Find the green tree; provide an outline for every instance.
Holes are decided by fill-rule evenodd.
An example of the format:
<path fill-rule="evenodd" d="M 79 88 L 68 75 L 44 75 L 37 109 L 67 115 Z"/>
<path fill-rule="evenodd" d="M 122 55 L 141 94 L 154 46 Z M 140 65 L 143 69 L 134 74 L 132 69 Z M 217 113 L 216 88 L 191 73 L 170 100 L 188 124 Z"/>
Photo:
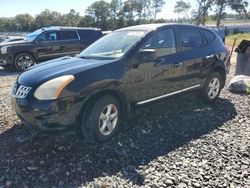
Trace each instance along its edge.
<path fill-rule="evenodd" d="M 191 4 L 188 2 L 186 2 L 182 0 L 178 0 L 177 2 L 176 0 L 176 3 L 174 7 L 174 12 L 178 14 L 181 14 L 189 20 L 190 18 L 189 13 L 190 7 L 191 9 Z"/>
<path fill-rule="evenodd" d="M 109 29 L 113 30 L 121 27 L 124 25 L 124 20 L 122 14 L 122 8 L 123 4 L 122 0 L 112 0 L 109 5 L 110 12 L 109 25 Z"/>
<path fill-rule="evenodd" d="M 11 19 L 7 18 L 2 17 L 1 19 L 0 17 L 0 32 L 4 32 L 8 31 L 8 23 L 11 21 L 9 20 Z"/>
<path fill-rule="evenodd" d="M 90 5 L 86 10 L 86 15 L 93 18 L 97 27 L 102 29 L 103 30 L 107 30 L 108 28 L 108 20 L 110 16 L 109 7 L 109 3 L 103 0 L 99 0 Z"/>
<path fill-rule="evenodd" d="M 219 26 L 220 26 L 221 19 L 223 18 L 223 15 L 225 15 L 225 11 L 226 7 L 230 7 L 231 9 L 235 11 L 239 14 L 243 14 L 246 15 L 246 7 L 248 6 L 248 2 L 245 0 L 215 0 L 215 4 L 216 8 L 215 13 L 216 11 L 216 25 Z"/>
<path fill-rule="evenodd" d="M 95 21 L 96 20 L 92 17 L 87 15 L 83 17 L 82 16 L 78 24 L 79 27 L 97 27 Z"/>
<path fill-rule="evenodd" d="M 78 25 L 80 22 L 81 18 L 80 14 L 73 9 L 72 10 L 71 8 L 70 13 L 63 15 L 62 16 L 62 22 L 63 24 L 61 25 L 66 26 L 78 26 Z"/>
<path fill-rule="evenodd" d="M 162 9 L 165 4 L 165 1 L 163 0 L 152 0 L 151 4 L 152 2 L 152 6 L 154 17 L 154 18 L 156 21 L 157 13 L 161 12 Z"/>
<path fill-rule="evenodd" d="M 235 11 L 239 14 L 243 14 L 246 15 L 247 13 L 246 7 L 247 8 L 249 4 L 249 0 L 227 0 L 229 1 L 229 5 L 231 9 Z"/>
<path fill-rule="evenodd" d="M 51 11 L 47 9 L 46 9 L 40 13 L 40 14 L 36 16 L 35 20 L 36 24 L 36 28 L 39 28 L 51 26 L 57 26 L 62 24 L 62 16 L 59 12 L 53 11 Z"/>
<path fill-rule="evenodd" d="M 198 5 L 198 9 L 193 11 L 193 15 L 194 19 L 195 20 L 197 25 L 201 25 L 199 24 L 205 25 L 206 19 L 208 15 L 209 9 L 210 11 L 213 5 L 214 1 L 215 0 L 196 0 Z"/>
<path fill-rule="evenodd" d="M 28 14 L 19 14 L 15 16 L 14 20 L 16 27 L 17 30 L 20 31 L 32 31 L 34 28 L 35 19 L 30 15 Z"/>
<path fill-rule="evenodd" d="M 126 0 L 124 3 L 122 10 L 122 15 L 126 23 L 126 26 L 130 26 L 136 24 L 136 20 L 138 20 L 140 22 L 142 18 L 142 5 L 141 3 L 136 1 L 137 0 Z"/>

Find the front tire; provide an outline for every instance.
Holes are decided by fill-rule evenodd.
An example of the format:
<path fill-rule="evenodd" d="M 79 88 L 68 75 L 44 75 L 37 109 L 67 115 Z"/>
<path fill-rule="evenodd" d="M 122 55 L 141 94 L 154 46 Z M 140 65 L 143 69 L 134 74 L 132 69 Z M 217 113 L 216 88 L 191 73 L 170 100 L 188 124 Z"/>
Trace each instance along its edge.
<path fill-rule="evenodd" d="M 30 54 L 26 53 L 22 53 L 18 55 L 15 58 L 15 60 L 14 65 L 16 69 L 20 71 L 24 71 L 31 67 L 31 66 L 35 65 L 35 61 L 33 57 Z"/>
<path fill-rule="evenodd" d="M 221 75 L 217 72 L 213 72 L 207 79 L 203 87 L 200 92 L 200 98 L 201 98 L 203 102 L 207 103 L 211 103 L 215 101 L 218 97 L 220 94 L 222 87 L 222 79 Z"/>
<path fill-rule="evenodd" d="M 98 99 L 94 104 L 88 107 L 86 115 L 83 119 L 79 129 L 77 130 L 82 132 L 79 133 L 86 138 L 90 139 L 92 141 L 103 142 L 107 141 L 113 137 L 118 131 L 120 123 L 120 107 L 119 103 L 115 97 L 108 95 Z"/>

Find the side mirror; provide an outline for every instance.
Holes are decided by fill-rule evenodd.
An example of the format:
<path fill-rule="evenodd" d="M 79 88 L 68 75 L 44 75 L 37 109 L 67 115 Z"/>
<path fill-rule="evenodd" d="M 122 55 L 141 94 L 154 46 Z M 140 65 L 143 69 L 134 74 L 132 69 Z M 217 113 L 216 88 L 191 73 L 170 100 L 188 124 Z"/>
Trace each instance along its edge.
<path fill-rule="evenodd" d="M 139 57 L 141 61 L 156 61 L 157 59 L 157 54 L 156 50 L 152 49 L 141 49 L 139 52 Z"/>

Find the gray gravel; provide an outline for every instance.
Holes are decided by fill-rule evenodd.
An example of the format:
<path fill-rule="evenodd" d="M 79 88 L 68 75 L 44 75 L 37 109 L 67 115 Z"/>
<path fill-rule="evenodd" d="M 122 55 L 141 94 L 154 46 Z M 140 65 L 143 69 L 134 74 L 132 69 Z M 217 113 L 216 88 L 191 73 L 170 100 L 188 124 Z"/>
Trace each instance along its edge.
<path fill-rule="evenodd" d="M 189 94 L 149 107 L 141 109 L 135 113 L 130 121 L 124 124 L 120 134 L 109 142 L 102 145 L 87 144 L 72 135 L 45 135 L 21 124 L 12 110 L 9 98 L 12 83 L 17 74 L 0 70 L 0 165 L 0 187 L 104 187 L 198 187 L 250 187 L 250 95 L 237 95 L 230 93 L 224 89 L 216 104 L 205 105 L 197 99 L 196 95 Z"/>

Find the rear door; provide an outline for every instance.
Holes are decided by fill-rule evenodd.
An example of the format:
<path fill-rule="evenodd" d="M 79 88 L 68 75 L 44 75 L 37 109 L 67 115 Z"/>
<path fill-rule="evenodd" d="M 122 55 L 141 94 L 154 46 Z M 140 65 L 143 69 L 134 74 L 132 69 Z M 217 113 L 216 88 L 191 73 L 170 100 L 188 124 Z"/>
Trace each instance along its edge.
<path fill-rule="evenodd" d="M 80 40 L 78 35 L 76 31 L 77 30 L 61 30 L 60 33 L 60 46 L 61 52 L 60 56 L 70 55 L 74 55 L 80 53 L 82 49 L 81 46 Z"/>
<path fill-rule="evenodd" d="M 177 31 L 179 50 L 180 48 L 179 56 L 179 60 L 182 64 L 183 70 L 183 77 L 182 75 L 183 83 L 183 90 L 187 90 L 197 88 L 199 88 L 204 75 L 203 74 L 202 72 L 203 68 L 203 59 L 206 58 L 207 54 L 206 49 L 204 44 L 204 40 L 200 31 L 200 29 L 195 27 L 179 26 Z"/>

